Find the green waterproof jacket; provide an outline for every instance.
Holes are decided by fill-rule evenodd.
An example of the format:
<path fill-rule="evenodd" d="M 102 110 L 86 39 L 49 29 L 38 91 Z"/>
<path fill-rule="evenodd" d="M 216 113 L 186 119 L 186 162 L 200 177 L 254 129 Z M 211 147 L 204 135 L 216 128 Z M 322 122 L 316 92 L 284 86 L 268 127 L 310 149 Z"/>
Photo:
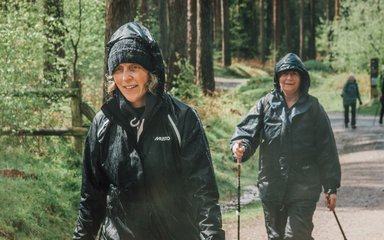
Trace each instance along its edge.
<path fill-rule="evenodd" d="M 231 140 L 231 148 L 236 141 L 241 140 L 245 146 L 243 161 L 247 161 L 259 146 L 259 168 L 257 185 L 259 189 L 261 199 L 265 201 L 271 201 L 281 204 L 298 200 L 318 200 L 321 190 L 330 193 L 336 193 L 336 189 L 340 186 L 340 180 L 341 176 L 339 160 L 334 137 L 328 117 L 324 110 L 316 98 L 307 94 L 310 83 L 309 76 L 302 63 L 294 53 L 282 59 L 276 66 L 275 73 L 275 88 L 272 92 L 261 98 L 237 126 Z M 289 110 L 286 104 L 278 82 L 278 73 L 285 70 L 296 70 L 300 72 L 301 78 L 301 95 L 298 101 Z"/>

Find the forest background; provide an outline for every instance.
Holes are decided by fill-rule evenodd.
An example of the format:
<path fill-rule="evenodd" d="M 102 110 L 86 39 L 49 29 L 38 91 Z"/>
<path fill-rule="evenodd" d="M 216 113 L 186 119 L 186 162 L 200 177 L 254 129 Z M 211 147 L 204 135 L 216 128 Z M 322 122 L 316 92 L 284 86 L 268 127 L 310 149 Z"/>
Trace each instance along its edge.
<path fill-rule="evenodd" d="M 384 60 L 383 2 L 379 0 L 327 0 L 323 1 L 307 0 L 214 0 L 210 1 L 200 0 L 177 1 L 171 0 L 102 0 L 0 0 L 0 9 L 0 132 L 0 239 L 69 239 L 73 231 L 78 207 L 81 176 L 82 143 L 91 118 L 103 103 L 105 84 L 105 43 L 118 26 L 129 21 L 139 21 L 148 27 L 160 44 L 167 68 L 167 90 L 196 108 L 201 116 L 208 137 L 223 204 L 232 199 L 236 193 L 236 177 L 228 146 L 228 142 L 235 125 L 254 103 L 272 88 L 274 62 L 288 52 L 294 52 L 303 59 L 311 75 L 312 84 L 310 93 L 318 97 L 327 111 L 338 111 L 342 110 L 340 94 L 343 83 L 349 74 L 353 73 L 357 76 L 364 103 L 359 109 L 359 113 L 375 114 L 378 104 L 377 99 L 371 91 L 372 82 L 370 60 L 376 58 L 380 65 Z M 244 166 L 243 185 L 253 185 L 257 176 L 257 156 Z M 244 79 L 244 84 L 232 90 L 217 89 L 214 81 L 217 77 Z"/>

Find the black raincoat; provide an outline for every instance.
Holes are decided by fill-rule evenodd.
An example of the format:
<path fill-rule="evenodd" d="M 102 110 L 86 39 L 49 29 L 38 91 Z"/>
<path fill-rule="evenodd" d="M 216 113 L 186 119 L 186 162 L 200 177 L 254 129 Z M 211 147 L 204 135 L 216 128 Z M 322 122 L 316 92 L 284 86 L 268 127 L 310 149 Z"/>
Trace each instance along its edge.
<path fill-rule="evenodd" d="M 270 93 L 260 99 L 247 115 L 237 126 L 231 141 L 231 148 L 236 141 L 242 140 L 246 149 L 242 160 L 246 162 L 259 146 L 259 169 L 257 186 L 262 200 L 282 204 L 290 201 L 301 200 L 318 201 L 322 189 L 328 193 L 336 193 L 341 177 L 339 160 L 333 133 L 328 116 L 316 98 L 308 94 L 310 83 L 309 75 L 300 59 L 295 54 L 289 54 L 276 64 L 274 81 L 275 89 Z M 286 104 L 278 80 L 278 74 L 286 70 L 297 70 L 301 76 L 301 82 L 300 86 L 301 94 L 299 100 L 289 109 Z"/>
<path fill-rule="evenodd" d="M 221 220 L 221 214 L 218 202 L 219 196 L 214 174 L 208 143 L 201 123 L 197 114 L 192 108 L 163 92 L 163 89 L 158 89 L 156 94 L 147 93 L 145 111 L 140 117 L 139 126 L 133 128 L 129 122 L 136 116 L 120 92 L 116 89 L 114 96 L 105 103 L 94 119 L 87 136 L 85 145 L 82 187 L 78 221 L 73 239 L 95 239 L 98 234 L 100 239 L 178 240 L 224 239 Z M 156 69 L 157 75 L 164 72 L 161 67 Z M 163 81 L 165 76 L 160 76 L 158 81 Z M 164 87 L 164 82 L 160 82 L 159 88 Z"/>

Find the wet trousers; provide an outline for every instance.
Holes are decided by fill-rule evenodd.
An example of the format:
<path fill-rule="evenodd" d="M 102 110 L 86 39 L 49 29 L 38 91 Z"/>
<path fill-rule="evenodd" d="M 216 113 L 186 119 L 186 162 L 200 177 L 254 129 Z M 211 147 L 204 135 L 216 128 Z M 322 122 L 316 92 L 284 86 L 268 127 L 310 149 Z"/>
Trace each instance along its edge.
<path fill-rule="evenodd" d="M 262 202 L 264 213 L 265 221 L 265 225 L 267 230 L 268 240 L 313 240 L 312 236 L 313 224 L 312 220 L 314 212 L 316 208 L 316 201 L 299 201 L 293 202 L 287 205 L 282 205 L 271 202 L 266 202 Z"/>
<path fill-rule="evenodd" d="M 344 105 L 344 122 L 346 127 L 348 126 L 349 120 L 349 108 L 351 108 L 351 126 L 354 127 L 356 126 L 356 102 L 346 105 Z"/>

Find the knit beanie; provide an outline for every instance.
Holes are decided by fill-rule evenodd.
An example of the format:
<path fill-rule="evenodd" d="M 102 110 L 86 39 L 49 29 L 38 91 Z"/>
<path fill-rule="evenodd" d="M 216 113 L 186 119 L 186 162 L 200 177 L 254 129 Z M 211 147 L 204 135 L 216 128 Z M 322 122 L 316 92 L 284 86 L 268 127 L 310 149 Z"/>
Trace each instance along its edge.
<path fill-rule="evenodd" d="M 107 62 L 108 66 L 108 74 L 112 75 L 117 66 L 122 63 L 137 63 L 153 74 L 157 76 L 158 84 L 156 90 L 158 94 L 162 95 L 164 91 L 165 79 L 165 69 L 162 56 L 157 42 L 153 38 L 151 34 L 147 28 L 139 23 L 134 22 L 130 22 L 123 25 L 112 35 L 110 40 L 107 44 L 108 58 Z"/>
<path fill-rule="evenodd" d="M 112 75 L 115 69 L 119 64 L 124 63 L 135 63 L 139 64 L 151 72 L 151 56 L 147 49 L 145 45 L 140 39 L 129 38 L 127 39 L 122 39 L 118 41 L 114 44 L 110 50 L 108 58 L 108 71 L 109 75 Z"/>

